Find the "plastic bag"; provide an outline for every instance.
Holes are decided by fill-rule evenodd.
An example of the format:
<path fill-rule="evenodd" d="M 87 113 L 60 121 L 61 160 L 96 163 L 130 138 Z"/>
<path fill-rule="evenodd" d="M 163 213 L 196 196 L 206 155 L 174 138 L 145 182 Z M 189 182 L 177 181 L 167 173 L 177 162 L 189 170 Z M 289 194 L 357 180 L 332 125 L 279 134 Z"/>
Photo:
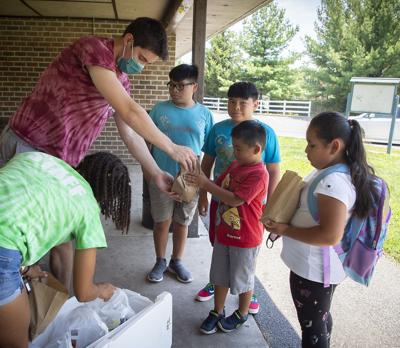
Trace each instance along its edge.
<path fill-rule="evenodd" d="M 131 307 L 129 303 L 127 294 L 123 290 L 118 288 L 114 292 L 113 296 L 107 301 L 99 299 L 89 302 L 85 305 L 92 309 L 98 314 L 100 318 L 107 326 L 110 331 L 112 330 L 127 320 L 134 315 L 135 315 L 135 311 Z"/>
<path fill-rule="evenodd" d="M 152 304 L 154 304 L 150 299 L 128 289 L 124 289 L 122 290 L 127 296 L 130 307 L 133 309 L 134 312 L 138 313 L 144 309 L 146 307 Z"/>
<path fill-rule="evenodd" d="M 66 341 L 66 333 L 70 333 L 69 338 L 71 342 L 72 331 L 76 339 L 75 348 L 83 348 L 107 334 L 108 332 L 107 326 L 102 322 L 98 314 L 92 309 L 85 305 L 81 305 L 71 311 L 64 317 L 57 321 L 56 325 L 52 326 L 52 330 L 48 335 L 46 344 L 42 343 L 42 347 L 65 347 L 65 345 L 57 345 L 59 341 L 61 343 Z"/>

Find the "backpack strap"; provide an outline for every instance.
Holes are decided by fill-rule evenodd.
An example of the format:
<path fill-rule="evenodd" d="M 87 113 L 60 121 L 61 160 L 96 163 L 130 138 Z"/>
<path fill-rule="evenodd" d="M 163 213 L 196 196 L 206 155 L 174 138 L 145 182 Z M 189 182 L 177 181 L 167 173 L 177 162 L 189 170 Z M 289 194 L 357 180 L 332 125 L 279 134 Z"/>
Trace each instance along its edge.
<path fill-rule="evenodd" d="M 314 192 L 320 181 L 329 175 L 335 172 L 344 173 L 349 173 L 349 169 L 348 166 L 342 163 L 340 163 L 323 169 L 311 183 L 309 187 L 307 198 L 307 204 L 311 214 L 315 221 L 318 222 L 319 220 L 318 210 L 317 203 L 317 199 L 314 195 Z"/>
<path fill-rule="evenodd" d="M 330 174 L 335 172 L 344 173 L 349 173 L 349 169 L 348 166 L 342 163 L 338 163 L 338 164 L 328 167 L 321 171 L 317 176 L 311 183 L 308 190 L 307 199 L 307 204 L 311 215 L 316 222 L 320 221 L 318 212 L 317 199 L 314 195 L 315 190 L 320 181 Z M 330 283 L 330 247 L 323 247 L 323 269 L 324 287 L 329 287 Z"/>

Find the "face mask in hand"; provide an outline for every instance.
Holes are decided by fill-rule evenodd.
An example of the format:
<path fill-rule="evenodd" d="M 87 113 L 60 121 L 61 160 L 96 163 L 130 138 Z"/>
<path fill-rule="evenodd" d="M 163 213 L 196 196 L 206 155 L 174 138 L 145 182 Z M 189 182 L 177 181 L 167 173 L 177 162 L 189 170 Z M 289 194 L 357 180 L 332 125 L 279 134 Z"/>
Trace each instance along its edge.
<path fill-rule="evenodd" d="M 124 58 L 125 50 L 126 46 L 124 46 L 123 52 L 122 56 L 118 59 L 117 64 L 118 68 L 123 72 L 129 74 L 135 74 L 140 73 L 144 69 L 144 65 L 141 64 L 136 61 L 133 57 L 133 43 L 132 46 L 132 53 L 131 58 L 127 59 Z"/>

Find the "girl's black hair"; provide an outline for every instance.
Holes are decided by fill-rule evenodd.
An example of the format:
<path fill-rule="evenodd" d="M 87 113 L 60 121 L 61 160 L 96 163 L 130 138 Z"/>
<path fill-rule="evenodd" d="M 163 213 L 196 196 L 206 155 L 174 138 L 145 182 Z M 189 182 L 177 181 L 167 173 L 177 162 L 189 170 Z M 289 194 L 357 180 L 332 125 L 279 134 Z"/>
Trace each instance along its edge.
<path fill-rule="evenodd" d="M 104 152 L 98 152 L 91 155 L 86 156 L 77 168 L 78 172 L 86 179 L 92 188 L 94 195 L 100 206 L 101 212 L 107 218 L 111 217 L 116 227 L 126 233 L 128 232 L 130 221 L 131 195 L 131 184 L 128 169 L 118 157 L 110 153 Z"/>
<path fill-rule="evenodd" d="M 313 118 L 310 123 L 309 128 L 315 130 L 317 137 L 329 143 L 336 139 L 342 139 L 345 145 L 345 160 L 350 169 L 351 178 L 356 190 L 356 200 L 354 209 L 354 213 L 360 217 L 364 217 L 368 215 L 368 211 L 372 206 L 374 198 L 379 194 L 374 184 L 375 174 L 374 168 L 367 163 L 366 154 L 362 139 L 362 130 L 359 123 L 355 120 L 348 120 L 342 115 L 336 112 L 322 112 Z"/>

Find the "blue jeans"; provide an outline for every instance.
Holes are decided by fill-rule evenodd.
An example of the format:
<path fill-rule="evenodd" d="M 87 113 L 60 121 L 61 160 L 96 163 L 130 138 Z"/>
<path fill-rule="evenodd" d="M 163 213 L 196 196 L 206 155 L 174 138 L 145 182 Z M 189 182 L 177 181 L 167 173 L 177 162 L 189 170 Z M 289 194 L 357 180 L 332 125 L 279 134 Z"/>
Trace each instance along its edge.
<path fill-rule="evenodd" d="M 24 286 L 22 278 L 20 273 L 21 259 L 21 254 L 18 250 L 13 250 L 0 247 L 0 306 L 10 303 L 20 295 Z"/>

